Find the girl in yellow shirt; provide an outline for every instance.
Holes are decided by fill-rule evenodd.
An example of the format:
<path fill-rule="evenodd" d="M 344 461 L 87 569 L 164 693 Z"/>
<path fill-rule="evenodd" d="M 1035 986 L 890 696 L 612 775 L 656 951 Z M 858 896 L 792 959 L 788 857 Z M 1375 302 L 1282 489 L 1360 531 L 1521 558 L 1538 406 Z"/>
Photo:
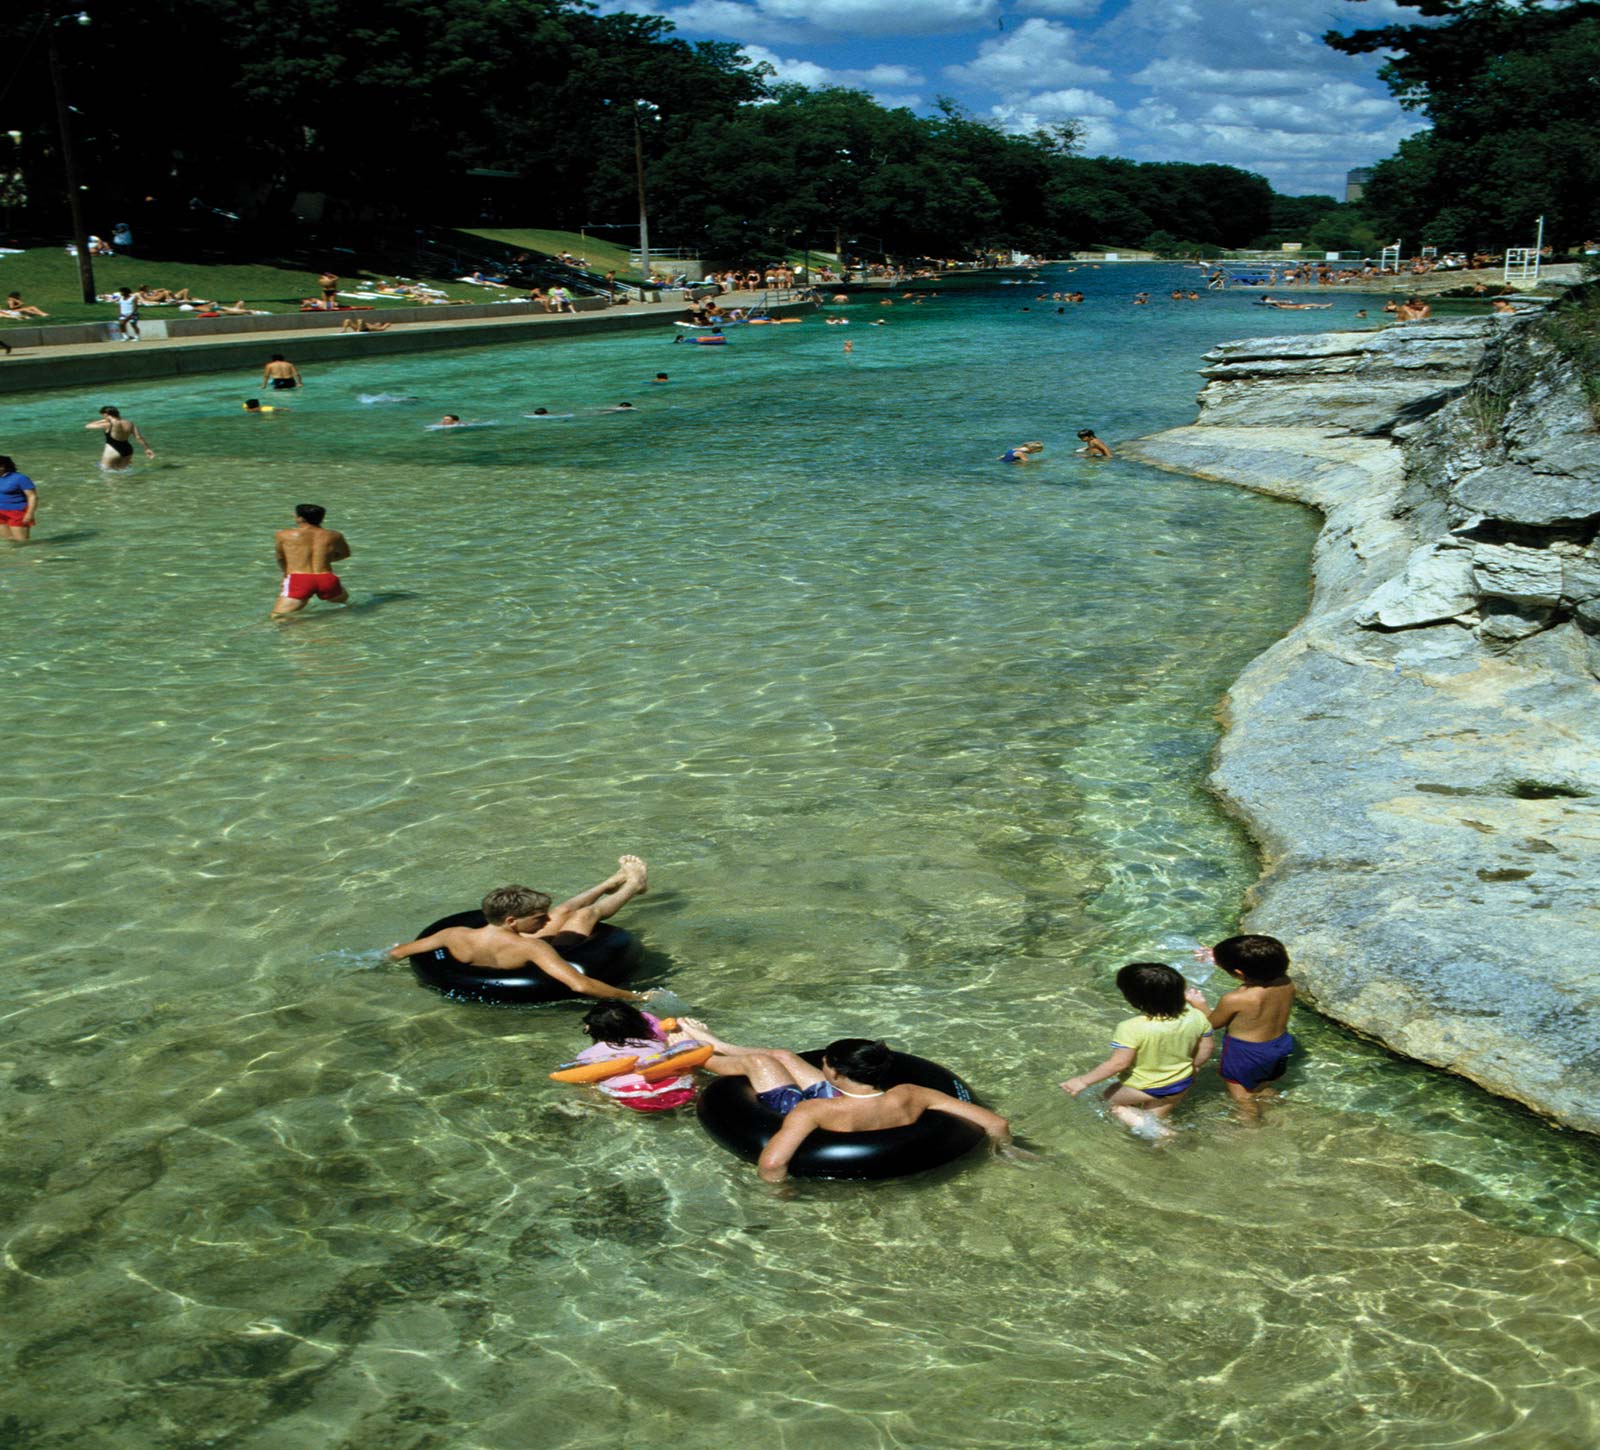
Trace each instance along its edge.
<path fill-rule="evenodd" d="M 1214 1039 L 1208 1018 L 1184 1000 L 1185 979 L 1172 967 L 1156 963 L 1134 963 L 1121 968 L 1116 979 L 1119 990 L 1139 1014 L 1120 1023 L 1113 1036 L 1111 1056 L 1091 1071 L 1060 1084 L 1070 1095 L 1077 1096 L 1087 1087 L 1110 1078 L 1118 1078 L 1104 1094 L 1112 1114 L 1132 1130 L 1146 1136 L 1169 1136 L 1164 1120 L 1195 1081 L 1195 1075 L 1213 1053 Z"/>

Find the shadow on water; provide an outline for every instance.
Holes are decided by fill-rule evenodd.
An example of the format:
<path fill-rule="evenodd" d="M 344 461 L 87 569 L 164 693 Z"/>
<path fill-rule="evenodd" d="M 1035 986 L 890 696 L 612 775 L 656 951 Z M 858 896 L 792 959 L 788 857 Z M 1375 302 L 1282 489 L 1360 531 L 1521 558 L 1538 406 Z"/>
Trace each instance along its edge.
<path fill-rule="evenodd" d="M 367 613 L 390 603 L 411 600 L 422 597 L 418 592 L 401 590 L 376 593 L 366 599 L 356 601 L 345 607 L 345 613 Z"/>
<path fill-rule="evenodd" d="M 313 610 L 303 610 L 277 621 L 302 628 L 318 623 L 326 623 L 356 613 L 369 613 L 387 604 L 416 599 L 423 596 L 413 591 L 390 591 L 375 594 L 367 598 L 354 601 L 346 605 Z"/>

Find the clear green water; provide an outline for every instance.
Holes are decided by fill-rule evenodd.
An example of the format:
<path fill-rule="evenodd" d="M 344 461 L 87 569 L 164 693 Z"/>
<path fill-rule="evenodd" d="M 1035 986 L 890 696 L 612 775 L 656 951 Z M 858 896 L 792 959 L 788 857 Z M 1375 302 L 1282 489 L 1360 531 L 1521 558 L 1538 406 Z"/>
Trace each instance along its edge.
<path fill-rule="evenodd" d="M 1246 493 L 1069 455 L 1082 423 L 1114 440 L 1191 419 L 1197 357 L 1215 340 L 1267 330 L 1242 298 L 1132 310 L 1123 299 L 1167 272 L 1078 273 L 1092 300 L 1062 319 L 1014 287 L 890 312 L 891 328 L 773 328 L 715 352 L 636 337 L 317 368 L 289 417 L 242 419 L 248 377 L 7 402 L 5 446 L 43 485 L 42 544 L 0 556 L 10 623 L 2 662 L 11 803 L 5 817 L 3 1299 L 0 1441 L 8 1447 L 576 1447 L 646 1443 L 860 1447 L 1588 1447 L 1600 1434 L 1600 1241 L 1593 1146 L 1301 1015 L 1304 1057 L 1265 1130 L 1235 1125 L 1212 1079 L 1163 1149 L 1132 1141 L 1054 1084 L 1098 1060 L 1120 1008 L 1110 975 L 1168 934 L 1230 931 L 1254 862 L 1203 789 L 1218 695 L 1302 610 L 1313 517 Z M 734 1036 L 810 1045 L 850 1032 L 875 1033 L 959 1067 L 1043 1154 L 1032 1171 L 979 1161 L 896 1184 L 767 1186 L 701 1136 L 693 1118 L 633 1116 L 544 1079 L 579 1043 L 574 1010 L 477 1010 L 433 998 L 380 949 L 507 878 L 570 891 L 599 878 L 623 849 L 649 858 L 656 889 L 626 916 L 653 949 L 652 971 Z M 299 499 L 324 502 L 357 550 L 345 574 L 359 605 L 270 628 L 271 532 Z M 162 464 L 106 482 L 80 424 L 114 399 L 152 435 Z M 1000 447 L 1038 436 L 1053 446 L 1043 467 L 1002 468 Z M 1271 318 L 1272 331 L 1315 330 L 1358 304 Z M 447 409 L 504 425 L 447 435 L 421 429 Z M 579 419 L 531 425 L 516 414 L 541 404 Z M 419 394 L 416 405 L 362 405 L 375 392 Z M 629 396 L 641 417 L 592 413 Z"/>

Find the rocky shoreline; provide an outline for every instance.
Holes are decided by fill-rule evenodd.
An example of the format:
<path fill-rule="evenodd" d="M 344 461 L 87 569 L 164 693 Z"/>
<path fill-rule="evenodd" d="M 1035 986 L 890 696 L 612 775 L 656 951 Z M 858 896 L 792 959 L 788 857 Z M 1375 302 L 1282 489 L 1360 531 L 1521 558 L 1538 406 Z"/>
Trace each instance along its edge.
<path fill-rule="evenodd" d="M 1576 375 L 1538 320 L 1490 317 L 1359 332 L 1241 340 L 1208 353 L 1199 422 L 1130 444 L 1125 453 L 1153 465 L 1301 501 L 1323 511 L 1310 610 L 1297 629 L 1250 665 L 1228 694 L 1213 784 L 1261 845 L 1265 869 L 1247 904 L 1247 925 L 1289 943 L 1304 997 L 1321 1012 L 1409 1057 L 1455 1072 L 1571 1127 L 1600 1133 L 1600 434 Z"/>

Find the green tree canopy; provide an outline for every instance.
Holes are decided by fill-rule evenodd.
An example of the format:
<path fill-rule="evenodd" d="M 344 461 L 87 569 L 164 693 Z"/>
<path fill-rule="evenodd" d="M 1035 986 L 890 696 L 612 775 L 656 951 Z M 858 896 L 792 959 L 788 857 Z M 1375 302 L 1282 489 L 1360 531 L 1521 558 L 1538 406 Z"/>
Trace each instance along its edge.
<path fill-rule="evenodd" d="M 1531 241 L 1536 216 L 1545 216 L 1547 236 L 1566 246 L 1600 233 L 1600 4 L 1590 0 L 1395 0 L 1434 23 L 1397 24 L 1324 37 L 1333 48 L 1352 54 L 1382 52 L 1390 56 L 1380 73 L 1404 106 L 1427 116 L 1432 128 L 1404 142 L 1396 156 L 1377 165 L 1361 205 L 1378 232 L 1436 246 L 1493 249 Z"/>

